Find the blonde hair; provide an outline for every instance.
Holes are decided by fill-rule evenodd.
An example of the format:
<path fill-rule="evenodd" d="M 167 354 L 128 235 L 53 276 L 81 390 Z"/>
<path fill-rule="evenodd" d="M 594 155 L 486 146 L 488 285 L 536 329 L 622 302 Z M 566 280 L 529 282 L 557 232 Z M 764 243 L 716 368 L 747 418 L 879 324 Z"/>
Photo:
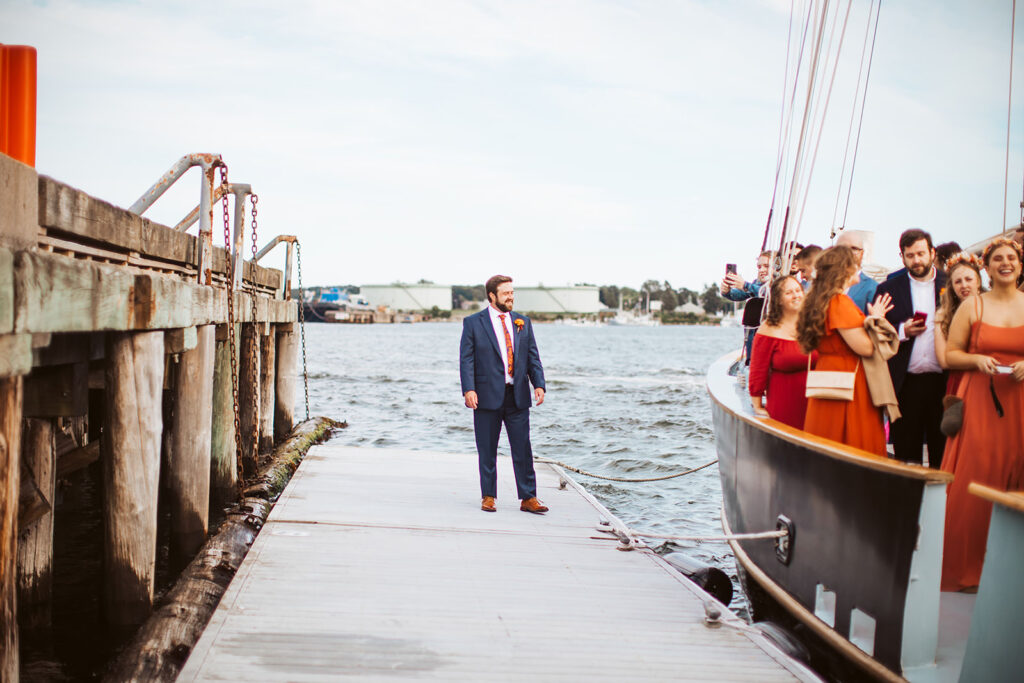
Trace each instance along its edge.
<path fill-rule="evenodd" d="M 965 252 L 960 252 L 950 257 L 945 264 L 945 270 L 947 277 L 946 284 L 940 295 L 940 305 L 937 317 L 941 319 L 939 324 L 942 334 L 948 336 L 950 325 L 954 315 L 962 302 L 962 300 L 956 292 L 952 284 L 953 274 L 958 268 L 965 267 L 972 269 L 978 278 L 979 292 L 985 291 L 981 277 L 982 261 L 975 255 Z"/>
<path fill-rule="evenodd" d="M 827 311 L 833 297 L 843 292 L 847 281 L 857 270 L 858 261 L 851 248 L 844 246 L 833 246 L 822 251 L 815 264 L 816 273 L 814 283 L 806 295 L 798 317 L 797 326 L 797 340 L 805 354 L 816 349 L 821 337 L 825 335 Z"/>

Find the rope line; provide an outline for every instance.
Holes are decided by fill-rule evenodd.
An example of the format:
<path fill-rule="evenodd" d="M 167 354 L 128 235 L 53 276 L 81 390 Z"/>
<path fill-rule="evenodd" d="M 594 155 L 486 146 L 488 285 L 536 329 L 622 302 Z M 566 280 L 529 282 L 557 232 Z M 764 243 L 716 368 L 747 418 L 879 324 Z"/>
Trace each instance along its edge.
<path fill-rule="evenodd" d="M 772 531 L 747 533 L 725 534 L 714 536 L 687 536 L 669 535 L 642 531 L 633 529 L 629 529 L 629 533 L 635 536 L 675 541 L 720 541 L 724 542 L 732 540 L 749 540 L 776 539 L 784 537 L 788 535 L 788 531 L 784 530 L 776 530 Z"/>
<path fill-rule="evenodd" d="M 1006 231 L 1006 221 L 1008 190 L 1008 181 L 1010 150 L 1011 126 L 1012 104 L 1013 64 L 1015 32 L 1016 0 L 1012 2 L 1010 59 L 1009 71 L 1008 113 L 1007 118 L 1006 151 L 1006 157 L 1004 173 L 1004 189 L 1003 214 L 1001 226 L 1001 230 Z"/>
<path fill-rule="evenodd" d="M 717 463 L 718 459 L 712 461 L 692 469 L 665 476 L 649 478 L 628 478 L 612 477 L 588 472 L 559 461 L 547 458 L 535 457 L 535 462 L 553 464 L 576 473 L 582 475 L 604 480 L 629 483 L 642 483 L 660 481 L 676 478 L 697 472 Z"/>

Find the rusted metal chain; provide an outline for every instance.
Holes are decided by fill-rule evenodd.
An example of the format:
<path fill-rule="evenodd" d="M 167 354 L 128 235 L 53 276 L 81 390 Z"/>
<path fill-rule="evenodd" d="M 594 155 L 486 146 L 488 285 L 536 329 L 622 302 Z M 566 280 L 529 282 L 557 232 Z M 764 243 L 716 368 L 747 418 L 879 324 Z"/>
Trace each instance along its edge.
<path fill-rule="evenodd" d="M 253 339 L 250 347 L 249 368 L 255 384 L 251 392 L 252 399 L 251 403 L 253 420 L 251 453 L 253 470 L 255 475 L 259 460 L 259 430 L 260 422 L 259 415 L 260 389 L 259 354 L 259 333 L 257 320 L 256 287 L 254 282 L 250 295 L 251 307 L 251 319 Z M 255 257 L 257 252 L 257 211 L 258 195 L 250 194 L 252 209 L 252 216 L 251 220 L 252 236 L 251 249 L 254 266 L 256 261 Z"/>
<path fill-rule="evenodd" d="M 302 278 L 301 243 L 296 239 L 295 244 L 297 263 L 297 269 L 300 307 L 299 308 L 300 332 L 303 368 L 303 374 L 305 398 L 305 420 L 309 420 L 309 396 L 308 381 L 306 337 L 305 332 L 305 317 L 304 312 L 305 308 L 304 293 Z"/>
<path fill-rule="evenodd" d="M 534 457 L 535 462 L 547 463 L 556 465 L 560 467 L 582 475 L 604 480 L 628 483 L 642 483 L 660 481 L 676 478 L 697 472 L 717 463 L 718 459 L 714 460 L 695 468 L 669 475 L 659 477 L 645 478 L 626 478 L 605 476 L 585 471 L 559 461 L 540 457 Z"/>
<path fill-rule="evenodd" d="M 228 334 L 230 354 L 234 436 L 236 455 L 236 484 L 240 501 L 243 497 L 244 485 L 242 462 L 242 450 L 240 428 L 238 361 L 235 333 L 234 285 L 235 275 L 234 259 L 229 226 L 228 187 L 228 173 L 226 165 L 221 166 L 222 199 L 224 234 L 227 265 L 227 278 L 225 287 L 228 311 Z"/>

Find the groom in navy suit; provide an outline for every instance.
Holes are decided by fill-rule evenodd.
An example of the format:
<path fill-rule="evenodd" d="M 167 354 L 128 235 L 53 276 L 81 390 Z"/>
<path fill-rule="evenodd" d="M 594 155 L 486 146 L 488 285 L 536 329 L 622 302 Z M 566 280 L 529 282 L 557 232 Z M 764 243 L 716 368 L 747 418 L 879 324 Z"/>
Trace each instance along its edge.
<path fill-rule="evenodd" d="M 460 376 L 465 405 L 474 411 L 474 427 L 478 456 L 482 501 L 481 510 L 495 512 L 497 447 L 503 423 L 507 431 L 521 510 L 537 514 L 549 511 L 536 497 L 536 485 L 529 431 L 529 413 L 531 402 L 529 383 L 533 385 L 537 406 L 543 403 L 545 395 L 544 374 L 530 319 L 512 312 L 514 293 L 511 277 L 497 275 L 490 278 L 485 286 L 489 304 L 484 310 L 465 318 L 460 346 Z"/>

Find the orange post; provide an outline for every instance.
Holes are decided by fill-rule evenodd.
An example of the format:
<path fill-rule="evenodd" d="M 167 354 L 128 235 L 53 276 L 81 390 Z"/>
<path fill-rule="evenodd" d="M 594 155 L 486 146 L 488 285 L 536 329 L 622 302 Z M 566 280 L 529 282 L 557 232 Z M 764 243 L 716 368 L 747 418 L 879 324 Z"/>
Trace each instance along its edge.
<path fill-rule="evenodd" d="M 36 74 L 37 54 L 35 48 L 27 46 L 7 46 L 0 46 L 0 122 L 0 151 L 30 166 L 35 166 L 36 140 Z"/>

